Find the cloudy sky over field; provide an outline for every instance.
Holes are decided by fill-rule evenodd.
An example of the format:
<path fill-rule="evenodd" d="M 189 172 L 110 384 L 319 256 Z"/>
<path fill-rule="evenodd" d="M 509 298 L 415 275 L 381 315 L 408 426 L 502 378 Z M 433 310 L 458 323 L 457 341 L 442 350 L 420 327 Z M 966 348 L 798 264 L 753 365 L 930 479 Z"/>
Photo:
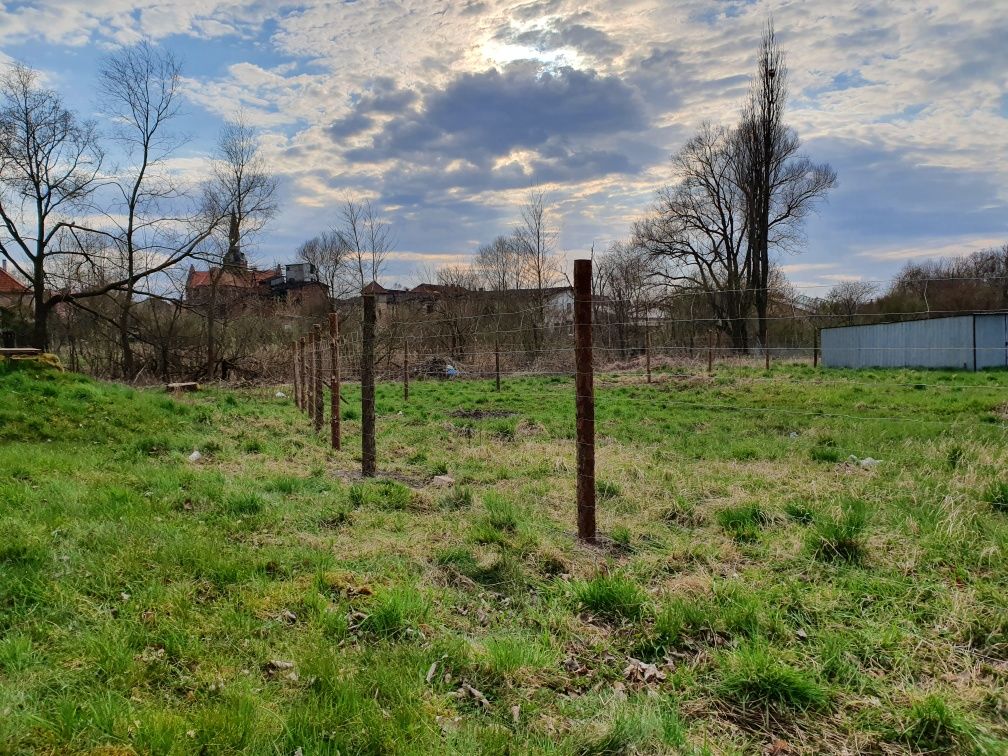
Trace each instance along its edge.
<path fill-rule="evenodd" d="M 220 0 L 41 0 L 0 5 L 0 55 L 32 63 L 82 113 L 96 115 L 95 72 L 106 52 L 147 37 L 176 51 L 185 65 L 186 116 L 179 126 L 190 137 L 175 166 L 194 177 L 200 175 L 222 119 L 240 110 L 262 131 L 265 148 L 282 180 L 281 213 L 256 241 L 255 259 L 264 264 L 290 259 L 298 242 L 331 224 L 334 208 L 348 192 L 372 199 L 395 225 L 398 257 L 386 281 L 407 280 L 411 265 L 455 262 L 513 225 L 521 198 L 531 185 L 543 185 L 553 201 L 560 248 L 569 259 L 624 235 L 669 175 L 669 159 L 703 120 L 734 122 L 753 65 L 762 25 L 771 13 L 790 62 L 792 96 L 788 116 L 812 158 L 833 163 L 840 183 L 808 226 L 805 252 L 781 261 L 798 282 L 826 284 L 841 277 L 883 278 L 913 256 L 968 251 L 1008 240 L 1008 0 L 918 2 L 647 0 L 506 2 L 502 0 L 297 3 Z"/>

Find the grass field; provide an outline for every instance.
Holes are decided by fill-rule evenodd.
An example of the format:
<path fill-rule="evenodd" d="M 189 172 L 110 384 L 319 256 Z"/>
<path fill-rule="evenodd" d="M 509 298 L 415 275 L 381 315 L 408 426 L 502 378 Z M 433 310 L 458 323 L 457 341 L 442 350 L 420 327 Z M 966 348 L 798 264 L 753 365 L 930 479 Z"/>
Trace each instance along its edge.
<path fill-rule="evenodd" d="M 802 366 L 721 369 L 713 379 L 597 375 L 599 547 L 581 546 L 574 537 L 573 387 L 570 379 L 507 379 L 499 395 L 489 383 L 416 383 L 406 405 L 396 384 L 378 387 L 379 481 L 359 483 L 358 396 L 347 389 L 345 451 L 335 454 L 276 389 L 206 391 L 178 398 L 0 363 L 0 752 L 197 753 L 768 753 L 1005 753 L 1008 749 L 1008 373 L 814 371 Z M 457 481 L 450 490 L 430 487 L 431 477 L 447 473 Z M 848 456 L 881 460 L 864 468 Z"/>

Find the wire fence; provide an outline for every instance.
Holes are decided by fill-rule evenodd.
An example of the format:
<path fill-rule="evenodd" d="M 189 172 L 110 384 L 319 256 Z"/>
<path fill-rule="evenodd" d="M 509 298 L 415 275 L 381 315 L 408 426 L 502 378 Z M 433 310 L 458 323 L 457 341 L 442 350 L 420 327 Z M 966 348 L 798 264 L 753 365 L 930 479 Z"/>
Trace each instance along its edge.
<path fill-rule="evenodd" d="M 375 431 L 375 382 L 402 382 L 402 402 L 409 403 L 411 385 L 419 381 L 484 381 L 487 391 L 500 391 L 502 382 L 521 382 L 530 393 L 537 390 L 536 380 L 547 378 L 570 380 L 577 427 L 577 519 L 579 535 L 586 541 L 594 541 L 594 460 L 596 400 L 607 401 L 609 390 L 632 385 L 656 384 L 654 389 L 671 388 L 660 395 L 663 409 L 731 415 L 754 415 L 883 424 L 893 428 L 920 427 L 956 434 L 980 423 L 979 407 L 1001 412 L 1000 421 L 984 426 L 1002 432 L 1008 429 L 1008 381 L 964 372 L 917 381 L 880 370 L 865 372 L 821 370 L 819 330 L 814 328 L 809 343 L 756 351 L 723 344 L 711 328 L 711 319 L 656 318 L 591 322 L 598 300 L 592 295 L 590 261 L 576 261 L 572 316 L 563 322 L 545 323 L 541 306 L 445 318 L 404 320 L 379 316 L 374 295 L 361 297 L 361 319 L 349 318 L 330 314 L 325 334 L 319 322 L 291 346 L 290 372 L 296 405 L 309 416 L 314 434 L 326 424 L 325 398 L 328 391 L 331 446 L 341 448 L 342 385 L 348 382 L 360 384 L 362 476 L 376 474 Z M 904 399 L 908 390 L 938 390 L 944 397 L 969 396 L 968 406 L 950 407 L 936 417 L 879 400 L 889 391 Z M 852 406 L 801 407 L 811 391 L 826 388 L 858 392 Z M 893 344 L 873 347 L 878 352 L 927 353 L 950 348 L 944 345 Z M 703 328 L 700 343 L 674 343 L 676 327 L 685 323 Z M 614 333 L 627 328 L 641 329 L 642 336 L 631 343 L 615 343 Z M 749 391 L 747 402 L 725 394 L 726 390 L 762 386 L 765 391 Z M 774 316 L 773 320 L 810 322 L 808 315 Z M 458 324 L 478 321 L 483 327 L 472 333 Z M 541 318 L 531 325 L 523 320 L 531 315 Z M 697 390 L 683 397 L 681 387 Z M 978 314 L 972 310 L 940 314 Z M 1008 332 L 1004 346 L 1008 363 Z"/>

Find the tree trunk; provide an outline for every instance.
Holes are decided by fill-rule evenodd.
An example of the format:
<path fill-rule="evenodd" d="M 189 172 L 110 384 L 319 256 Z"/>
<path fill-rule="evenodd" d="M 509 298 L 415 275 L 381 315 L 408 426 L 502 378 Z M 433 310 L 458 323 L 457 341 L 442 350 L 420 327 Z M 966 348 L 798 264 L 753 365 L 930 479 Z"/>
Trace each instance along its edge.
<path fill-rule="evenodd" d="M 119 323 L 119 331 L 120 343 L 122 354 L 122 368 L 123 378 L 127 380 L 132 380 L 134 373 L 134 358 L 130 343 L 129 334 L 129 322 L 132 300 L 132 291 L 127 291 L 125 300 Z"/>
<path fill-rule="evenodd" d="M 212 279 L 211 283 L 210 292 L 207 309 L 207 357 L 206 370 L 207 380 L 212 380 L 214 376 L 216 364 L 215 325 L 215 311 L 217 288 L 217 281 Z"/>

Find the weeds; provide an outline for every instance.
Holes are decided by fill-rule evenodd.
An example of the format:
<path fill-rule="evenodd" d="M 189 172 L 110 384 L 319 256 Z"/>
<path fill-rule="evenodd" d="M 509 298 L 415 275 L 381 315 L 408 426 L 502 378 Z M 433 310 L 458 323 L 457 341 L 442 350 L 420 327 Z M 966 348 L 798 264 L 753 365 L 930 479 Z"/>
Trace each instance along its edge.
<path fill-rule="evenodd" d="M 647 597 L 642 588 L 632 580 L 619 573 L 607 575 L 599 575 L 579 585 L 576 592 L 577 599 L 586 610 L 610 619 L 637 619 L 644 613 Z"/>
<path fill-rule="evenodd" d="M 719 661 L 720 675 L 718 689 L 722 695 L 744 708 L 777 705 L 799 710 L 822 710 L 829 704 L 829 696 L 826 690 L 809 674 L 780 660 L 780 655 L 762 641 L 746 642 L 733 650 L 721 654 Z"/>
<path fill-rule="evenodd" d="M 1008 482 L 1001 481 L 991 485 L 986 494 L 986 499 L 990 504 L 994 511 L 1008 515 Z"/>
<path fill-rule="evenodd" d="M 897 739 L 922 752 L 939 753 L 963 752 L 968 743 L 974 739 L 974 733 L 965 718 L 951 707 L 939 696 L 932 694 L 915 701 L 903 715 L 903 722 L 897 734 Z"/>
<path fill-rule="evenodd" d="M 853 563 L 861 561 L 865 555 L 865 544 L 864 533 L 870 520 L 868 506 L 862 500 L 848 500 L 841 503 L 837 512 L 823 514 L 816 518 L 808 539 L 809 549 L 815 558 Z"/>
<path fill-rule="evenodd" d="M 759 504 L 748 504 L 736 507 L 730 507 L 720 510 L 717 514 L 717 519 L 722 528 L 735 539 L 741 541 L 752 541 L 757 539 L 763 527 L 771 522 L 771 518 Z"/>

